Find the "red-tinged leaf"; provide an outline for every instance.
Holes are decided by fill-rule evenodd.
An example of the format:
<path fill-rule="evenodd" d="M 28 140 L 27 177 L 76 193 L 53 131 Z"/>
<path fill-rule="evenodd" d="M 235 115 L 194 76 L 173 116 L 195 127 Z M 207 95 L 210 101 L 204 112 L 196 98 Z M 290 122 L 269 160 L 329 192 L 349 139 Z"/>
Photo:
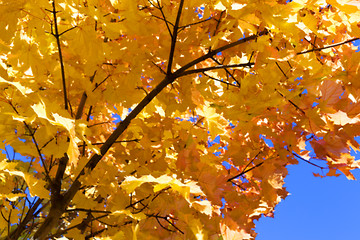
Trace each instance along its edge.
<path fill-rule="evenodd" d="M 332 105 L 336 103 L 340 100 L 340 96 L 342 95 L 344 91 L 341 86 L 340 84 L 333 80 L 324 80 L 320 88 L 321 94 L 321 99 L 328 105 L 326 106 Z"/>
<path fill-rule="evenodd" d="M 327 172 L 326 176 L 335 176 L 336 177 L 342 175 L 340 174 L 335 172 L 338 170 L 334 169 L 329 169 L 328 174 Z"/>

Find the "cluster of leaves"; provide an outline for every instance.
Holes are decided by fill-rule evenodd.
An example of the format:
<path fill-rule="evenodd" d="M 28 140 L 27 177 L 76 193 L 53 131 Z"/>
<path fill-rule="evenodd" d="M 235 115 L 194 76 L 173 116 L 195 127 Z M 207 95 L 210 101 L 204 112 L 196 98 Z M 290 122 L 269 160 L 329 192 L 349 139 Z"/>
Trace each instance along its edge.
<path fill-rule="evenodd" d="M 287 165 L 305 161 L 321 169 L 320 176 L 344 174 L 350 179 L 355 179 L 350 171 L 360 166 L 350 154 L 350 149 L 359 150 L 359 144 L 353 139 L 359 133 L 360 95 L 359 72 L 360 55 L 351 44 L 360 34 L 359 22 L 360 18 L 359 4 L 355 1 L 343 0 L 118 0 L 2 0 L 0 4 L 0 134 L 0 149 L 11 149 L 25 157 L 13 157 L 4 151 L 0 156 L 0 235 L 8 239 L 44 239 L 65 237 L 71 239 L 194 239 L 249 239 L 255 237 L 254 220 L 263 215 L 272 216 L 274 208 L 288 194 L 283 186 Z M 208 144 L 217 136 L 221 137 L 218 144 Z M 311 145 L 315 153 L 310 156 L 306 147 Z M 120 118 L 119 124 L 114 123 L 114 118 Z"/>

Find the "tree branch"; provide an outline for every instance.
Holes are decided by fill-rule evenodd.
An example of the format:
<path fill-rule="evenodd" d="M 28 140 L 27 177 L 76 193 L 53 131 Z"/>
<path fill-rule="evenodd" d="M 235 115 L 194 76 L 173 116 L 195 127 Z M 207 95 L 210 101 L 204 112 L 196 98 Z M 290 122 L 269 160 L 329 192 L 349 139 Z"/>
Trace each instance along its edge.
<path fill-rule="evenodd" d="M 86 91 L 84 91 L 81 98 L 78 108 L 76 113 L 75 118 L 77 120 L 81 118 L 83 113 L 83 109 L 84 109 L 87 98 L 87 96 Z M 93 75 L 90 78 L 90 82 L 92 83 L 94 79 L 97 72 L 96 70 Z"/>
<path fill-rule="evenodd" d="M 179 31 L 181 31 L 188 27 L 203 23 L 204 22 L 206 22 L 212 19 L 213 18 L 207 18 L 209 19 L 205 19 L 197 22 L 192 23 L 179 27 Z"/>
<path fill-rule="evenodd" d="M 171 24 L 166 18 L 166 17 L 158 0 L 157 0 L 158 8 L 160 11 L 162 15 L 163 19 L 163 20 L 165 23 L 171 38 L 173 38 L 173 35 L 170 29 L 169 23 L 170 24 Z M 160 17 L 159 19 L 161 19 Z"/>
<path fill-rule="evenodd" d="M 223 46 L 211 51 L 204 55 L 196 59 L 185 65 L 176 71 L 175 72 L 174 74 L 176 78 L 182 73 L 186 71 L 188 69 L 201 62 L 210 58 L 218 53 L 234 47 L 238 45 L 242 44 L 255 39 L 259 37 L 259 36 L 266 35 L 268 34 L 268 30 L 265 29 L 265 30 L 258 33 L 258 34 L 247 37 L 231 43 Z"/>
<path fill-rule="evenodd" d="M 355 38 L 342 42 L 330 45 L 320 48 L 315 48 L 308 50 L 303 51 L 296 54 L 299 55 L 304 54 L 312 52 L 321 51 L 325 49 L 326 49 L 339 46 L 344 44 L 352 42 L 360 39 L 360 38 Z"/>
<path fill-rule="evenodd" d="M 264 162 L 262 162 L 258 164 L 253 167 L 250 168 L 244 171 L 243 171 L 239 174 L 228 179 L 227 182 L 231 182 L 232 180 L 241 176 L 254 169 L 262 165 Z"/>
<path fill-rule="evenodd" d="M 231 74 L 229 70 L 225 68 L 226 69 L 224 69 L 229 76 L 238 84 L 238 87 L 241 87 L 241 85 L 239 81 L 237 81 L 237 79 L 232 75 L 234 74 Z M 212 59 L 212 60 L 219 65 L 222 65 L 214 56 L 210 58 Z M 249 62 L 251 61 L 251 57 L 250 56 Z"/>
<path fill-rule="evenodd" d="M 16 229 L 9 235 L 8 239 L 11 240 L 15 240 L 19 239 L 19 238 L 22 233 L 26 228 L 27 223 L 32 220 L 33 220 L 36 215 L 34 215 L 35 212 L 39 205 L 42 203 L 43 199 L 38 198 L 38 199 L 35 203 L 28 211 L 25 217 L 20 223 Z"/>
<path fill-rule="evenodd" d="M 305 111 L 303 110 L 298 106 L 291 100 L 286 98 L 287 97 L 283 95 L 279 90 L 275 89 L 276 92 L 282 97 L 286 100 L 292 105 L 299 111 L 304 115 L 306 115 Z"/>
<path fill-rule="evenodd" d="M 212 70 L 223 69 L 239 67 L 251 67 L 255 64 L 253 63 L 243 63 L 241 64 L 236 64 L 224 65 L 220 65 L 203 68 L 196 69 L 190 70 L 185 71 L 177 75 L 177 77 L 180 77 L 196 73 L 199 73 Z"/>
<path fill-rule="evenodd" d="M 240 174 L 237 175 L 228 179 L 227 182 L 231 182 L 234 179 L 241 176 L 246 173 L 250 171 L 256 167 L 257 167 L 263 164 L 263 162 L 262 162 L 259 164 L 249 169 L 247 169 L 250 165 L 251 164 L 253 163 L 255 159 L 259 156 L 262 151 L 259 151 L 252 159 L 245 167 Z"/>
<path fill-rule="evenodd" d="M 308 160 L 302 157 L 293 151 L 292 150 L 292 154 L 297 158 L 305 162 L 321 169 L 322 170 L 327 168 L 325 167 L 323 167 L 311 162 Z"/>
<path fill-rule="evenodd" d="M 172 65 L 174 58 L 175 48 L 177 40 L 178 31 L 180 22 L 180 19 L 184 2 L 184 0 L 181 0 L 180 2 L 178 11 L 175 23 L 173 30 L 173 34 L 171 39 L 172 39 L 171 43 L 171 47 L 169 55 L 169 59 L 168 63 L 167 72 L 168 75 L 172 73 L 171 68 L 172 70 Z"/>
<path fill-rule="evenodd" d="M 61 48 L 60 39 L 60 35 L 58 30 L 57 21 L 57 13 L 55 5 L 55 0 L 53 0 L 52 4 L 53 8 L 52 14 L 53 13 L 54 22 L 55 34 L 52 35 L 56 38 L 56 40 L 58 49 L 60 65 L 61 67 L 61 72 L 63 89 L 64 101 L 65 105 L 65 109 L 68 110 L 68 103 L 66 86 L 65 71 L 64 66 L 62 53 Z"/>
<path fill-rule="evenodd" d="M 231 86 L 239 88 L 239 86 L 228 82 L 223 81 L 220 79 L 215 78 L 209 75 L 204 72 L 203 74 L 207 77 L 215 81 L 217 81 L 227 85 L 227 86 Z"/>

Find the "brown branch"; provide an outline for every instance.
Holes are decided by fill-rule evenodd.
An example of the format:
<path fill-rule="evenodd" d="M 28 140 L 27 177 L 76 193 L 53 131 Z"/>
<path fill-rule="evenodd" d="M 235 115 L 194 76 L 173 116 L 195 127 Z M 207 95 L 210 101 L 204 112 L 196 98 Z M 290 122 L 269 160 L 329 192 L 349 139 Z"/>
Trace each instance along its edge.
<path fill-rule="evenodd" d="M 292 154 L 299 159 L 300 159 L 305 162 L 321 169 L 322 170 L 327 168 L 325 167 L 323 167 L 311 162 L 308 160 L 302 157 L 293 151 Z"/>
<path fill-rule="evenodd" d="M 75 117 L 75 119 L 80 119 L 83 113 L 83 108 L 84 110 L 85 103 L 87 99 L 87 95 L 85 91 L 84 91 L 81 98 L 77 111 Z"/>
<path fill-rule="evenodd" d="M 152 60 L 152 64 L 158 68 L 162 73 L 166 75 L 166 72 L 159 66 L 154 62 Z"/>
<path fill-rule="evenodd" d="M 188 69 L 201 62 L 210 58 L 218 53 L 234 47 L 241 44 L 245 43 L 249 41 L 257 39 L 259 36 L 266 35 L 268 34 L 268 30 L 265 29 L 265 30 L 258 33 L 258 34 L 247 37 L 231 43 L 218 48 L 214 50 L 212 50 L 206 54 L 190 62 L 179 69 L 174 73 L 175 77 L 176 78 Z"/>
<path fill-rule="evenodd" d="M 81 98 L 77 111 L 75 117 L 76 120 L 81 119 L 87 98 L 87 96 L 86 91 L 84 91 Z M 94 79 L 97 72 L 96 70 L 93 75 L 90 78 L 90 82 L 92 83 Z"/>
<path fill-rule="evenodd" d="M 140 204 L 144 207 L 139 209 L 141 210 L 140 211 L 140 212 L 144 210 L 147 206 L 149 204 L 144 204 L 142 203 L 143 201 L 148 199 L 153 194 L 149 194 L 148 196 L 141 199 L 133 203 L 132 202 L 132 196 L 130 199 L 130 203 L 129 205 L 125 207 L 125 209 L 130 208 L 132 208 L 136 210 L 139 210 L 136 206 L 135 208 L 135 205 Z"/>
<path fill-rule="evenodd" d="M 170 75 L 172 72 L 172 65 L 174 58 L 176 42 L 177 42 L 177 38 L 180 21 L 180 19 L 184 2 L 184 0 L 180 0 L 179 8 L 178 11 L 175 23 L 173 30 L 173 34 L 171 40 L 171 47 L 169 55 L 168 65 L 167 70 L 167 75 Z"/>
<path fill-rule="evenodd" d="M 334 47 L 340 46 L 344 44 L 352 42 L 360 39 L 360 38 L 355 38 L 342 42 L 330 45 L 320 48 L 315 48 L 308 50 L 303 51 L 296 54 L 299 55 L 309 53 L 311 52 L 322 51 L 322 50 Z"/>
<path fill-rule="evenodd" d="M 60 35 L 58 30 L 57 15 L 56 15 L 57 13 L 55 5 L 55 0 L 53 0 L 52 4 L 53 8 L 52 14 L 53 13 L 54 22 L 55 34 L 52 35 L 56 38 L 56 40 L 58 49 L 60 65 L 61 67 L 61 73 L 62 79 L 63 91 L 64 97 L 65 109 L 68 110 L 68 102 L 66 86 L 65 71 L 64 66 L 62 53 L 61 48 L 60 39 Z"/>
<path fill-rule="evenodd" d="M 139 139 L 132 139 L 130 140 L 123 140 L 115 141 L 114 144 L 117 143 L 135 142 L 139 142 L 141 140 Z M 98 145 L 102 145 L 106 142 L 100 142 L 98 143 L 92 143 L 90 144 L 94 146 Z M 77 146 L 79 147 L 82 147 L 87 145 L 85 144 L 81 145 Z"/>
<path fill-rule="evenodd" d="M 159 219 L 163 219 L 164 220 L 170 225 L 176 229 L 178 231 L 183 234 L 184 234 L 184 232 L 178 228 L 175 224 L 170 221 L 171 220 L 178 220 L 168 215 L 164 216 L 160 216 L 157 214 L 147 214 L 148 217 L 152 217 L 156 218 L 156 219 L 160 226 L 166 230 L 171 231 L 169 232 L 174 232 L 174 230 L 169 229 L 162 225 L 160 221 L 159 220 Z"/>
<path fill-rule="evenodd" d="M 239 174 L 228 179 L 227 182 L 230 182 L 236 178 L 237 178 L 256 168 L 262 165 L 264 162 L 262 162 L 258 164 L 253 167 L 250 168 L 246 170 L 245 169 Z"/>
<path fill-rule="evenodd" d="M 220 79 L 219 79 L 212 77 L 204 72 L 203 74 L 207 77 L 215 81 L 216 81 L 226 84 L 227 86 L 231 86 L 239 88 L 239 86 L 228 82 L 223 81 Z"/>
<path fill-rule="evenodd" d="M 73 209 L 67 209 L 66 212 L 80 211 L 84 212 L 93 213 L 104 213 L 109 214 L 113 213 L 111 211 L 101 210 L 83 209 L 85 208 L 75 208 Z"/>
<path fill-rule="evenodd" d="M 220 25 L 222 17 L 225 12 L 226 11 L 222 11 L 220 14 L 220 15 L 219 19 L 215 19 L 217 22 L 217 24 L 215 28 L 214 32 L 212 36 L 215 36 L 218 29 Z"/>
<path fill-rule="evenodd" d="M 42 164 L 45 171 L 45 176 L 48 181 L 49 181 L 50 187 L 53 183 L 49 175 L 49 171 L 46 166 L 45 161 L 43 157 L 37 141 L 35 137 L 35 133 L 25 121 L 23 122 L 25 126 L 30 133 L 30 135 L 32 138 L 34 144 L 37 151 Z"/>
<path fill-rule="evenodd" d="M 14 240 L 19 239 L 19 238 L 22 233 L 26 228 L 27 227 L 27 223 L 31 221 L 36 215 L 34 214 L 39 205 L 42 203 L 43 199 L 38 198 L 38 199 L 35 203 L 28 211 L 25 217 L 20 223 L 16 229 L 12 232 L 11 233 L 8 238 L 10 240 Z"/>
<path fill-rule="evenodd" d="M 203 23 L 204 22 L 206 22 L 213 19 L 211 18 L 210 18 L 196 22 L 192 23 L 179 27 L 179 31 L 181 31 L 188 27 Z"/>
<path fill-rule="evenodd" d="M 93 92 L 102 84 L 112 75 L 109 74 L 105 79 L 98 84 L 96 82 L 95 87 L 92 91 Z"/>
<path fill-rule="evenodd" d="M 255 159 L 259 156 L 262 151 L 259 151 L 252 159 L 245 167 L 239 175 L 240 176 L 244 174 L 247 169 L 250 165 L 251 164 L 253 163 Z M 228 182 L 234 180 L 232 179 L 237 178 L 235 177 L 233 178 L 231 178 L 227 180 Z"/>
<path fill-rule="evenodd" d="M 51 190 L 51 201 L 53 202 L 62 200 L 61 192 L 61 188 L 62 182 L 64 175 L 69 159 L 68 155 L 65 153 L 63 157 L 58 160 L 58 168 L 56 172 L 55 178 L 52 185 Z M 87 95 L 85 91 L 84 91 L 78 108 L 76 114 L 75 119 L 77 120 L 81 118 L 83 113 L 83 109 L 84 109 L 87 98 Z M 93 75 L 93 76 L 90 77 L 90 82 L 93 82 L 93 80 L 96 74 L 96 70 Z M 83 153 L 85 152 L 84 150 Z"/>
<path fill-rule="evenodd" d="M 43 145 L 40 149 L 41 150 L 46 147 L 49 143 L 55 139 L 57 138 L 54 137 L 52 138 Z"/>
<path fill-rule="evenodd" d="M 238 87 L 241 87 L 241 85 L 239 81 L 237 81 L 237 80 L 233 75 L 233 74 L 226 68 L 224 69 L 229 76 L 238 84 Z M 211 57 L 212 60 L 219 65 L 223 65 L 215 58 L 213 57 L 215 56 Z M 250 63 L 251 58 L 249 61 Z"/>
<path fill-rule="evenodd" d="M 286 100 L 292 105 L 299 111 L 304 115 L 306 115 L 305 111 L 303 110 L 298 106 L 291 100 L 286 98 L 287 97 L 283 95 L 279 90 L 275 89 L 276 92 L 282 97 Z"/>
<path fill-rule="evenodd" d="M 8 226 L 7 227 L 8 235 L 10 235 L 11 223 L 11 219 L 12 209 L 13 209 L 12 207 L 9 211 L 9 213 L 7 223 Z"/>
<path fill-rule="evenodd" d="M 275 63 L 279 69 L 285 77 L 287 79 L 289 78 L 287 76 L 278 63 L 279 62 L 275 62 Z"/>
<path fill-rule="evenodd" d="M 173 26 L 175 24 L 173 24 L 167 20 L 158 16 L 154 15 L 151 15 L 151 17 L 153 17 L 163 21 Z M 170 30 L 168 30 L 170 34 L 170 37 L 172 35 Z"/>
<path fill-rule="evenodd" d="M 106 214 L 95 218 L 93 218 L 88 222 L 83 222 L 87 219 L 85 219 L 80 223 L 63 230 L 59 231 L 56 233 L 48 237 L 45 238 L 50 239 L 52 239 L 56 237 L 60 236 L 67 233 L 70 230 L 76 228 L 80 228 L 85 226 L 86 229 L 87 225 L 87 224 L 97 220 L 108 216 L 108 214 Z"/>
<path fill-rule="evenodd" d="M 73 26 L 75 27 L 72 27 L 66 30 L 59 34 L 59 37 L 68 32 L 76 28 L 78 26 Z"/>
<path fill-rule="evenodd" d="M 100 234 L 108 229 L 106 228 L 104 228 L 102 229 L 92 233 L 89 235 L 85 236 L 85 240 L 91 239 L 95 237 L 96 235 Z M 97 220 L 100 222 L 102 221 Z"/>
<path fill-rule="evenodd" d="M 57 201 L 51 207 L 49 213 L 47 217 L 38 230 L 34 235 L 35 239 L 45 239 L 48 232 L 56 225 L 57 221 L 64 211 L 66 207 L 70 202 L 77 192 L 81 186 L 81 182 L 79 180 L 80 176 L 84 174 L 85 169 L 93 170 L 98 163 L 110 148 L 117 139 L 127 128 L 132 120 L 154 99 L 167 85 L 172 83 L 175 79 L 173 75 L 169 75 L 171 76 L 167 76 L 146 96 L 143 99 L 125 119 L 119 123 L 117 127 L 105 142 L 100 149 L 100 154 L 93 155 L 77 177 L 75 179 L 73 183 L 70 187 L 68 191 L 63 195 L 61 201 Z"/>
<path fill-rule="evenodd" d="M 181 73 L 176 76 L 179 77 L 180 77 L 196 73 L 199 73 L 212 70 L 223 69 L 231 68 L 242 67 L 251 67 L 255 64 L 253 63 L 244 63 L 240 64 L 236 64 L 224 65 L 220 65 L 203 68 L 196 69 L 184 71 Z"/>
<path fill-rule="evenodd" d="M 60 198 L 61 192 L 61 187 L 62 181 L 66 168 L 67 164 L 69 160 L 68 155 L 65 153 L 63 157 L 59 159 L 58 167 L 53 184 L 51 190 L 51 200 L 52 202 L 57 200 Z"/>
<path fill-rule="evenodd" d="M 164 7 L 161 7 L 161 6 L 158 0 L 157 0 L 158 8 L 158 9 L 161 13 L 163 18 L 163 20 L 165 23 L 171 38 L 173 38 L 173 33 L 171 31 L 169 24 L 171 24 L 166 18 L 166 17 L 162 9 Z M 174 27 L 175 29 L 175 26 Z"/>

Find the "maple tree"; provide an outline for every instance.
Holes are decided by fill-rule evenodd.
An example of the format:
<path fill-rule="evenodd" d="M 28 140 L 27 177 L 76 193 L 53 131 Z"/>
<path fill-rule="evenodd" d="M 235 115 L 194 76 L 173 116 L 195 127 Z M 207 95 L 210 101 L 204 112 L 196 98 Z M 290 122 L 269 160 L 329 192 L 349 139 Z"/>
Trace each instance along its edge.
<path fill-rule="evenodd" d="M 360 132 L 359 116 L 360 112 L 359 54 L 351 43 L 360 36 L 360 5 L 357 1 L 341 0 L 299 0 L 295 1 L 273 0 L 135 0 L 5 0 L 0 2 L 0 118 L 1 148 L 0 171 L 0 235 L 6 239 L 51 239 L 64 237 L 71 239 L 213 239 L 250 239 L 256 236 L 254 221 L 262 216 L 272 216 L 275 206 L 289 194 L 283 186 L 288 165 L 304 161 L 320 169 L 318 176 L 336 176 L 341 173 L 354 180 L 351 170 L 360 166 L 350 154 L 351 149 L 359 150 L 359 145 L 354 139 Z"/>

